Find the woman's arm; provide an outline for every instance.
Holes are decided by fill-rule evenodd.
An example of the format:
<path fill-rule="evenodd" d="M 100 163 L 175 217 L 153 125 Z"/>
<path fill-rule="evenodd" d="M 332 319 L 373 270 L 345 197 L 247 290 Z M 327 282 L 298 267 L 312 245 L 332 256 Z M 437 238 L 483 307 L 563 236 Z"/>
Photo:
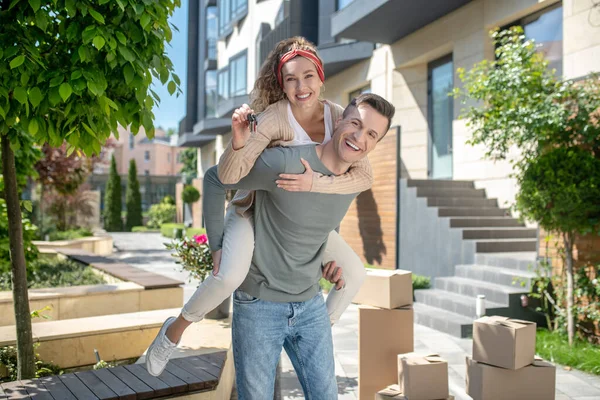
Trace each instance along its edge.
<path fill-rule="evenodd" d="M 218 163 L 218 176 L 222 183 L 227 184 L 233 184 L 238 182 L 246 176 L 260 155 L 271 142 L 279 140 L 284 140 L 279 128 L 279 122 L 276 114 L 277 108 L 275 107 L 269 108 L 259 115 L 257 128 L 255 132 L 250 132 L 247 116 L 253 111 L 246 105 L 245 105 L 235 111 L 232 117 L 232 130 L 233 138 L 226 148 Z"/>
<path fill-rule="evenodd" d="M 373 181 L 373 175 L 371 165 L 366 157 L 352 165 L 348 171 L 344 174 L 336 176 L 332 175 L 330 176 L 324 175 L 314 172 L 304 160 L 301 162 L 305 165 L 306 172 L 301 174 L 280 174 L 279 178 L 276 182 L 279 187 L 288 191 L 292 191 L 307 192 L 305 191 L 333 194 L 352 194 L 362 192 L 371 188 Z"/>

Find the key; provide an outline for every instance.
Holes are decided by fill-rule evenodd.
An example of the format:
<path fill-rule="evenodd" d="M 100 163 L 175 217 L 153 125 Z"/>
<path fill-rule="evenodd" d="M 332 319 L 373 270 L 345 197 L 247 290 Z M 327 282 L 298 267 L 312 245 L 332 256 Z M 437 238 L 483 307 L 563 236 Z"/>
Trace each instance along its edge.
<path fill-rule="evenodd" d="M 255 114 L 248 114 L 247 118 L 249 123 L 249 126 L 251 133 L 256 133 L 257 119 Z"/>

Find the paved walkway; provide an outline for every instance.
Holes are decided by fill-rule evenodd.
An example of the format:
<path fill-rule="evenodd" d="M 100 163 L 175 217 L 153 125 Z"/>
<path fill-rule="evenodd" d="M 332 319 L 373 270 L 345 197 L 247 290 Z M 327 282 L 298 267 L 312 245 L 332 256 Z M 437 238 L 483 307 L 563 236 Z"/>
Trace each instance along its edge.
<path fill-rule="evenodd" d="M 188 274 L 179 271 L 168 251 L 164 247 L 163 243 L 169 241 L 158 234 L 150 233 L 135 234 L 129 233 L 113 233 L 114 243 L 119 250 L 113 257 L 144 269 L 188 282 Z M 465 356 L 471 354 L 472 344 L 471 339 L 460 339 L 415 323 L 415 351 L 428 353 L 436 352 L 449 361 L 449 379 L 450 391 L 457 400 L 468 400 L 472 399 L 465 392 L 465 377 L 466 371 Z M 336 374 L 338 382 L 339 399 L 357 399 L 358 377 L 358 307 L 352 304 L 333 329 Z M 577 371 L 569 371 L 557 366 L 557 392 L 556 400 L 600 400 L 600 376 L 595 376 Z M 282 377 L 281 386 L 283 399 L 303 399 L 301 388 L 289 359 L 283 352 L 282 357 Z M 184 290 L 184 300 L 189 299 L 197 286 L 197 282 L 186 283 Z"/>

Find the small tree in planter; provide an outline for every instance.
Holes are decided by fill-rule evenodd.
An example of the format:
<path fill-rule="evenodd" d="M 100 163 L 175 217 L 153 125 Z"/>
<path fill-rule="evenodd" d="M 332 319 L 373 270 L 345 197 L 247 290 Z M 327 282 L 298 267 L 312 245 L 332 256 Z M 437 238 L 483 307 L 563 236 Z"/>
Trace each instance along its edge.
<path fill-rule="evenodd" d="M 570 344 L 574 335 L 573 300 L 573 238 L 575 233 L 588 231 L 597 224 L 594 208 L 585 194 L 574 184 L 584 185 L 591 189 L 595 185 L 576 172 L 577 167 L 591 173 L 600 158 L 600 81 L 596 75 L 584 82 L 560 81 L 548 67 L 548 63 L 537 50 L 534 41 L 525 39 L 522 28 L 516 27 L 501 32 L 493 31 L 491 36 L 496 46 L 496 60 L 477 63 L 471 71 L 459 70 L 459 76 L 465 87 L 454 89 L 454 96 L 475 100 L 480 104 L 465 109 L 460 117 L 466 118 L 473 133 L 470 143 L 483 145 L 487 150 L 486 156 L 492 159 L 506 159 L 513 149 L 520 149 L 519 154 L 512 161 L 518 181 L 523 186 L 517 197 L 517 209 L 523 216 L 534 220 L 547 229 L 556 229 L 563 235 L 567 268 L 567 325 Z M 562 191 L 573 194 L 572 198 L 563 195 Z M 584 158 L 577 160 L 571 157 L 577 154 Z M 566 160 L 560 160 L 560 156 L 570 157 Z"/>
<path fill-rule="evenodd" d="M 137 168 L 135 160 L 131 158 L 128 174 L 128 178 L 126 196 L 126 207 L 127 211 L 126 220 L 126 229 L 129 233 L 134 226 L 141 226 L 143 222 L 142 214 L 141 193 L 140 195 L 139 183 L 137 177 Z"/>
<path fill-rule="evenodd" d="M 196 202 L 200 199 L 200 194 L 199 192 L 194 186 L 190 185 L 186 185 L 183 190 L 182 193 L 182 200 L 184 204 L 183 213 L 183 220 L 185 224 L 185 204 L 190 204 L 190 205 Z"/>
<path fill-rule="evenodd" d="M 111 160 L 111 164 L 108 181 L 107 181 L 105 193 L 104 212 L 104 226 L 107 231 L 117 232 L 122 230 L 122 223 L 121 212 L 122 208 L 121 187 L 121 180 L 116 168 L 116 161 L 113 154 Z"/>

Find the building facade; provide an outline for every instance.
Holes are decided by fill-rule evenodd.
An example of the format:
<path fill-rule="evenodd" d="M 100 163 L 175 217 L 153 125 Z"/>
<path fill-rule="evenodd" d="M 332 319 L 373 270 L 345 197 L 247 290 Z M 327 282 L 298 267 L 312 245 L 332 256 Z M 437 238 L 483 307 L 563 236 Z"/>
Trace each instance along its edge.
<path fill-rule="evenodd" d="M 475 188 L 482 189 L 503 208 L 513 203 L 517 189 L 509 161 L 493 162 L 484 158 L 485 149 L 467 144 L 470 134 L 465 121 L 458 118 L 464 105 L 446 94 L 461 83 L 457 75 L 457 68 L 469 69 L 478 61 L 494 58 L 494 48 L 488 32 L 496 27 L 523 26 L 527 37 L 535 39 L 558 75 L 568 79 L 585 79 L 590 73 L 600 71 L 600 7 L 592 0 L 433 0 L 415 2 L 386 0 L 369 1 L 351 0 L 210 0 L 190 3 L 187 114 L 180 124 L 179 145 L 199 147 L 199 176 L 217 161 L 230 138 L 230 116 L 234 108 L 247 101 L 258 69 L 268 53 L 279 40 L 300 34 L 317 44 L 325 65 L 325 98 L 343 105 L 360 92 L 371 91 L 391 100 L 397 110 L 388 144 L 380 147 L 371 159 L 376 173 L 376 188 L 363 199 L 362 214 L 354 205 L 342 225 L 342 235 L 367 262 L 390 268 L 397 267 L 399 188 L 396 178 L 473 181 Z M 378 255 L 372 258 L 367 252 L 379 245 Z"/>

